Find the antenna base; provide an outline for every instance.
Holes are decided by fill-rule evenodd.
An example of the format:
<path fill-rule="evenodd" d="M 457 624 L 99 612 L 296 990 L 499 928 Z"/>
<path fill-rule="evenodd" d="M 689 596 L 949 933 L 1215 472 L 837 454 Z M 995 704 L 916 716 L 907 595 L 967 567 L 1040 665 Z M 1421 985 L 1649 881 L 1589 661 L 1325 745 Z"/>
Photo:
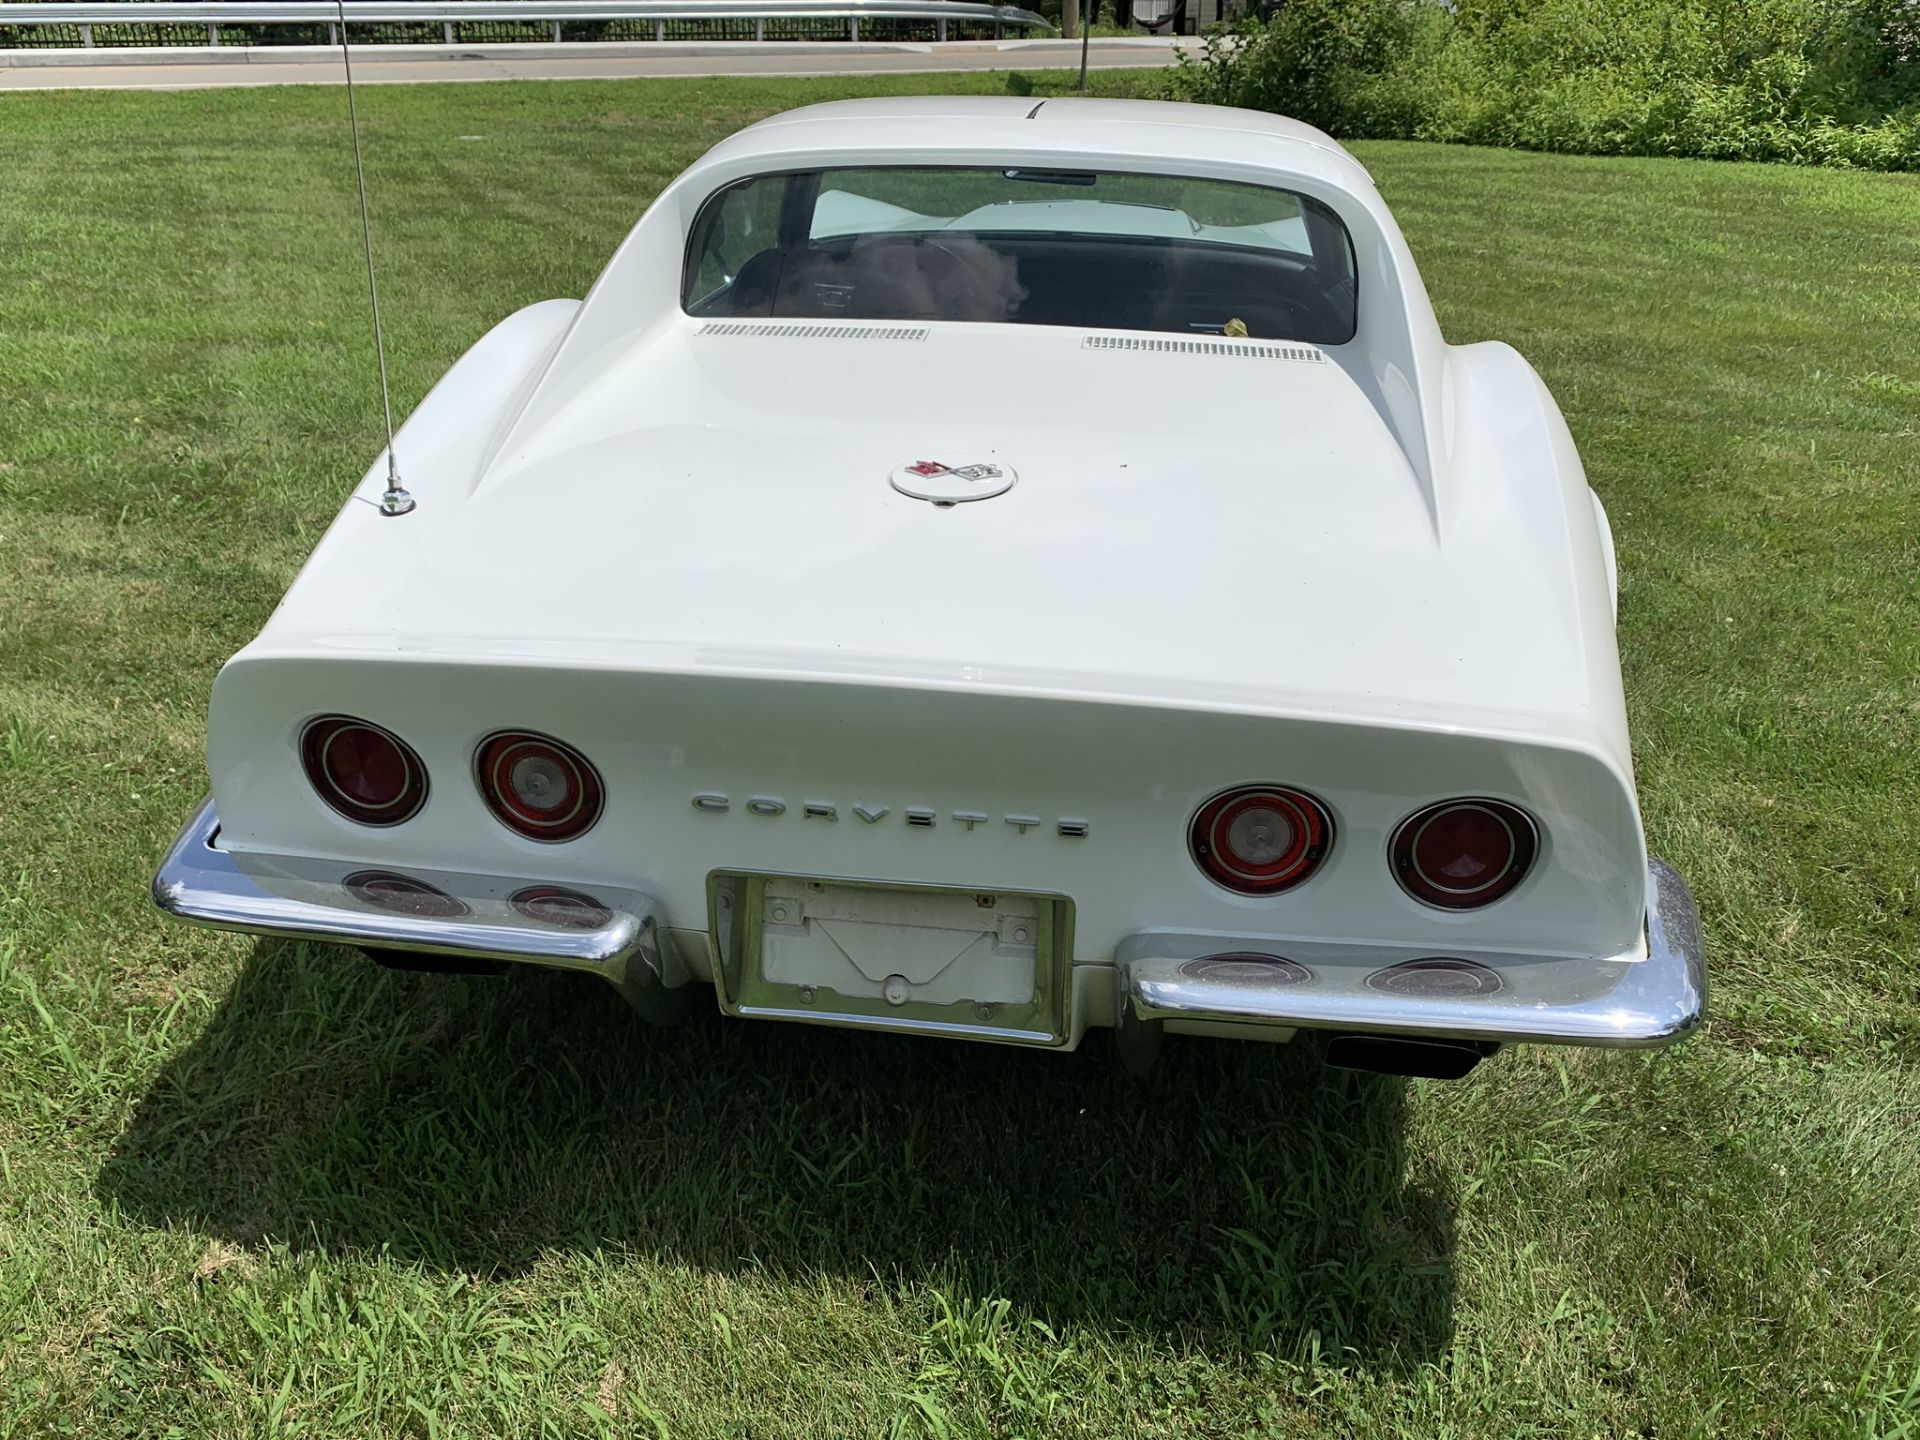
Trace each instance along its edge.
<path fill-rule="evenodd" d="M 389 487 L 383 494 L 379 503 L 380 512 L 386 516 L 397 516 L 407 514 L 416 508 L 416 502 L 407 490 L 396 484 Z"/>

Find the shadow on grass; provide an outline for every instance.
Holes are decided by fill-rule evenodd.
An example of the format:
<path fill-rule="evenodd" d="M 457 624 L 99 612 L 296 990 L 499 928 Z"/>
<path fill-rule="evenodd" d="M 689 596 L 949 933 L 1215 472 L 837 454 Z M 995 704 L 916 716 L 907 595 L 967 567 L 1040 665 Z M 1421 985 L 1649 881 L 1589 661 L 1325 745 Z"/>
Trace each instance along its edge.
<path fill-rule="evenodd" d="M 724 1270 L 854 1275 L 1004 1298 L 1051 1322 L 1153 1332 L 1214 1347 L 1292 1352 L 1311 1344 L 1389 1366 L 1432 1356 L 1450 1341 L 1453 1197 L 1437 1172 L 1408 1171 L 1403 1146 L 1405 1083 L 1323 1069 L 1313 1045 L 1274 1047 L 1172 1038 L 1148 1081 L 1126 1078 L 1098 1034 L 1075 1056 L 723 1020 L 704 1007 L 674 1032 L 647 1029 L 594 979 L 524 970 L 493 981 L 387 975 L 348 951 L 261 941 L 204 1033 L 158 1076 L 98 1177 L 101 1195 L 141 1222 L 332 1253 L 376 1253 L 461 1273 L 516 1274 L 553 1249 L 613 1249 Z"/>

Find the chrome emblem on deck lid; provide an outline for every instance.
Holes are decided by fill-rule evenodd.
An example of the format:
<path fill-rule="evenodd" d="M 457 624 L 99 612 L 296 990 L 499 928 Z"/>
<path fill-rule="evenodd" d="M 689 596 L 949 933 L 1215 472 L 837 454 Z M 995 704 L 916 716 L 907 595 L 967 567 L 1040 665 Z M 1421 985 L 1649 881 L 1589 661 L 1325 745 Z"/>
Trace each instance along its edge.
<path fill-rule="evenodd" d="M 990 498 L 1004 493 L 1015 484 L 1017 477 L 1011 467 L 987 461 L 951 466 L 939 461 L 922 459 L 898 466 L 889 478 L 893 488 L 910 497 L 929 501 L 940 507 Z"/>

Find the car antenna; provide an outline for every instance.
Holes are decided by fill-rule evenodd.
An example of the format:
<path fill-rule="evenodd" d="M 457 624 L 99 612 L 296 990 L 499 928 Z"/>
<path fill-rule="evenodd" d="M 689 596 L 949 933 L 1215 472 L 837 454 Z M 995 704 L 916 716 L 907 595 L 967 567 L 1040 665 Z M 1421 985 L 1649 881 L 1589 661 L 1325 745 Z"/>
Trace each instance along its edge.
<path fill-rule="evenodd" d="M 404 515 L 414 510 L 416 502 L 401 482 L 394 450 L 394 430 L 383 332 L 379 306 L 370 218 L 360 136 L 357 120 L 356 94 L 350 56 L 345 0 L 336 0 L 341 48 L 355 163 L 375 349 L 377 357 L 381 399 L 387 438 L 387 483 L 379 503 L 380 513 L 387 516 Z"/>

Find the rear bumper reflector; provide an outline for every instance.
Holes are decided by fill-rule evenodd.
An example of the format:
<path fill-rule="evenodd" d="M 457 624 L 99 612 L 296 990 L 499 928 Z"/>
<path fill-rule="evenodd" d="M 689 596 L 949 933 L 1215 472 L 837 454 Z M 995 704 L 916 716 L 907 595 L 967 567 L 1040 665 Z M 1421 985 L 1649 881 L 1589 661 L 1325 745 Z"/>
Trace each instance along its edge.
<path fill-rule="evenodd" d="M 1437 945 L 1430 951 L 1148 931 L 1128 937 L 1117 954 L 1121 1000 L 1141 1020 L 1251 1022 L 1361 1034 L 1642 1048 L 1668 1044 L 1695 1029 L 1705 1012 L 1706 977 L 1697 911 L 1683 879 L 1658 859 L 1650 863 L 1645 952 L 1604 959 L 1517 955 Z M 1482 993 L 1412 993 L 1368 986 L 1366 976 L 1427 954 L 1496 972 L 1499 985 Z M 1231 967 L 1212 960 L 1230 952 Z M 1265 954 L 1270 966 L 1252 963 Z"/>

